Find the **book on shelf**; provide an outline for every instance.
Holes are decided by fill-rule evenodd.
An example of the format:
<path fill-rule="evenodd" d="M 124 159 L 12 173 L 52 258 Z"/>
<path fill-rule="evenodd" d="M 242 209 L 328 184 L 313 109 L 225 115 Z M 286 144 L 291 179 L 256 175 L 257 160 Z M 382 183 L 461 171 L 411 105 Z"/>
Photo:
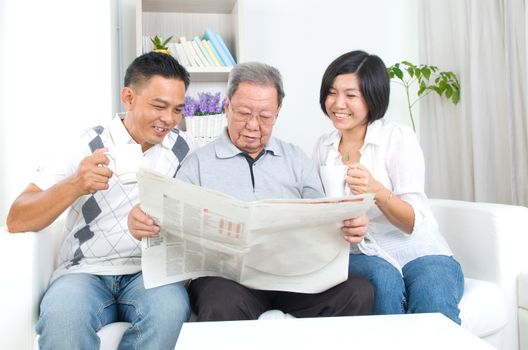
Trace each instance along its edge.
<path fill-rule="evenodd" d="M 197 58 L 195 58 L 194 50 L 190 44 L 186 39 L 186 38 L 182 36 L 179 39 L 182 46 L 189 62 L 189 67 L 199 67 L 200 65 L 198 62 Z"/>
<path fill-rule="evenodd" d="M 208 66 L 215 66 L 215 64 L 211 57 L 210 58 L 209 54 L 203 45 L 199 37 L 197 36 L 195 36 L 193 40 L 193 42 L 194 42 L 201 53 L 201 54 L 206 61 Z"/>
<path fill-rule="evenodd" d="M 226 66 L 226 64 L 223 60 L 219 53 L 211 41 L 209 40 L 203 39 L 207 41 L 208 46 L 211 50 L 221 66 Z"/>
<path fill-rule="evenodd" d="M 231 64 L 232 65 L 236 65 L 236 63 L 233 57 L 230 52 L 221 36 L 217 33 L 216 32 L 217 39 L 229 60 Z"/>
<path fill-rule="evenodd" d="M 216 34 L 211 28 L 207 27 L 204 32 L 204 36 L 203 37 L 210 42 L 215 49 L 222 61 L 225 66 L 233 66 L 234 64 L 234 59 L 232 62 L 229 58 L 230 54 L 226 53 L 224 49 L 220 43 Z"/>
<path fill-rule="evenodd" d="M 147 53 L 153 50 L 153 45 L 149 36 L 143 36 L 143 40 L 142 45 L 143 53 Z"/>
<path fill-rule="evenodd" d="M 189 62 L 186 55 L 182 45 L 181 43 L 173 43 L 174 49 L 173 53 L 176 52 L 178 57 L 179 63 L 186 67 L 190 66 L 189 65 Z"/>
<path fill-rule="evenodd" d="M 209 41 L 204 39 L 201 40 L 204 47 L 205 47 L 216 66 L 223 66 L 220 60 L 215 52 L 211 46 Z"/>
<path fill-rule="evenodd" d="M 174 42 L 170 42 L 166 44 L 167 49 L 170 51 L 172 56 L 179 62 L 181 62 L 181 61 L 178 54 L 176 50 L 175 44 Z"/>
<path fill-rule="evenodd" d="M 192 43 L 191 44 L 200 62 L 202 63 L 201 66 L 205 67 L 209 66 L 209 64 L 207 60 L 203 55 L 200 49 L 197 45 L 197 43 L 193 40 L 188 42 Z"/>

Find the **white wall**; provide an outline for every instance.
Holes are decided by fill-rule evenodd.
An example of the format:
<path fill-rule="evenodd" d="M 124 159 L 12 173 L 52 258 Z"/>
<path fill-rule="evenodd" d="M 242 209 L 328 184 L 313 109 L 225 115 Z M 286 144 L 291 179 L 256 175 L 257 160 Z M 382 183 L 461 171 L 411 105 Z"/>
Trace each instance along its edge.
<path fill-rule="evenodd" d="M 4 160 L 6 156 L 6 145 L 4 136 L 6 128 L 6 117 L 5 98 L 6 80 L 4 77 L 6 76 L 5 57 L 6 47 L 5 43 L 6 33 L 6 5 L 4 0 L 0 0 L 0 168 L 0 226 L 4 223 L 5 219 L 6 205 L 6 200 L 2 199 L 6 194 L 6 183 L 7 175 L 10 171 L 5 166 Z"/>
<path fill-rule="evenodd" d="M 82 129 L 108 120 L 119 105 L 116 101 L 117 91 L 121 84 L 118 71 L 112 68 L 116 63 L 126 67 L 131 59 L 127 53 L 134 37 L 130 32 L 134 22 L 134 0 L 24 0 L 0 0 L 0 130 L 0 224 L 4 222 L 10 204 L 29 182 L 36 167 L 49 153 L 68 145 L 63 140 L 77 137 Z M 244 60 L 260 60 L 280 68 L 284 78 L 286 97 L 274 135 L 298 144 L 310 155 L 315 139 L 323 132 L 331 130 L 331 124 L 320 111 L 318 97 L 320 80 L 327 65 L 340 54 L 355 49 L 362 49 L 379 55 L 388 65 L 404 59 L 416 61 L 418 56 L 416 0 L 287 0 L 242 0 Z M 394 84 L 388 116 L 396 121 L 408 123 L 402 90 Z M 117 47 L 116 26 L 122 26 L 123 47 Z M 119 61 L 116 57 L 116 50 L 123 50 L 126 55 Z"/>
<path fill-rule="evenodd" d="M 281 113 L 274 131 L 274 135 L 301 146 L 310 155 L 317 136 L 332 129 L 332 125 L 319 108 L 319 90 L 322 76 L 329 63 L 341 54 L 352 50 L 361 49 L 381 57 L 388 66 L 404 59 L 414 61 L 418 60 L 417 7 L 416 0 L 287 0 L 244 0 L 243 12 L 244 32 L 244 57 L 246 61 L 257 60 L 273 65 L 281 71 L 284 80 L 286 95 Z M 403 91 L 401 87 L 393 84 L 389 109 L 387 116 L 396 121 L 409 125 Z"/>
<path fill-rule="evenodd" d="M 10 203 L 27 186 L 36 167 L 48 154 L 69 145 L 63 141 L 71 137 L 78 137 L 82 129 L 111 119 L 113 90 L 111 69 L 112 59 L 111 43 L 113 39 L 110 17 L 110 2 L 106 0 L 24 0 L 0 0 L 0 21 L 3 25 L 0 29 L 0 69 L 1 75 L 0 106 L 0 138 L 1 142 L 0 165 L 0 224 L 4 223 Z"/>

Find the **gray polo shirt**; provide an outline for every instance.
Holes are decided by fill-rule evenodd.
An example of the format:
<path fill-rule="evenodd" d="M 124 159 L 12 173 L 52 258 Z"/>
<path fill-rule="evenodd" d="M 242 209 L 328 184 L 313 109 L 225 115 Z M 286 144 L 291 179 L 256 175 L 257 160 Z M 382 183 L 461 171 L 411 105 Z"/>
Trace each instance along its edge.
<path fill-rule="evenodd" d="M 324 197 L 322 186 L 313 162 L 299 147 L 272 137 L 269 141 L 260 157 L 255 161 L 248 161 L 247 157 L 230 140 L 225 128 L 223 133 L 214 141 L 190 154 L 181 165 L 176 177 L 185 181 L 224 193 L 243 201 L 253 201 L 267 199 L 284 199 L 317 198 Z"/>

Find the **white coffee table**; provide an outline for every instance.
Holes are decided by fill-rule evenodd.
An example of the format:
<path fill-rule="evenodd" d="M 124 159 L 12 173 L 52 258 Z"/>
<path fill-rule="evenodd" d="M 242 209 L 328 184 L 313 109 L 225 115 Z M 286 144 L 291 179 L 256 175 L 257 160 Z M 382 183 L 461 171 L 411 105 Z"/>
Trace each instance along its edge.
<path fill-rule="evenodd" d="M 315 349 L 319 350 L 328 349 L 443 349 L 470 349 L 474 350 L 485 349 L 493 349 L 493 347 L 439 313 L 424 314 L 315 318 L 246 321 L 198 322 L 184 323 L 175 350 L 216 349 L 242 350 L 265 349 Z"/>

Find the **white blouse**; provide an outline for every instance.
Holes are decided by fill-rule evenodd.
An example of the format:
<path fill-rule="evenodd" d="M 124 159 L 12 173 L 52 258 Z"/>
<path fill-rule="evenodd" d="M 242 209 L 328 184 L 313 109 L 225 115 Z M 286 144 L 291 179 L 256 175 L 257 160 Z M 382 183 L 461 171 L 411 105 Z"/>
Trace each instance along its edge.
<path fill-rule="evenodd" d="M 364 241 L 357 245 L 351 246 L 351 254 L 361 253 L 380 256 L 400 270 L 408 262 L 422 256 L 431 255 L 453 255 L 447 243 L 439 231 L 437 223 L 430 210 L 424 190 L 424 163 L 423 154 L 415 134 L 410 128 L 386 120 L 382 118 L 368 125 L 364 143 L 360 151 L 360 163 L 368 169 L 374 178 L 400 198 L 410 204 L 414 210 L 415 220 L 412 234 L 407 234 L 394 226 L 389 222 L 377 206 L 373 206 L 368 212 L 369 222 L 369 232 Z M 316 143 L 313 154 L 317 169 L 322 165 L 343 164 L 338 148 L 341 136 L 337 129 L 332 132 L 321 136 Z"/>

